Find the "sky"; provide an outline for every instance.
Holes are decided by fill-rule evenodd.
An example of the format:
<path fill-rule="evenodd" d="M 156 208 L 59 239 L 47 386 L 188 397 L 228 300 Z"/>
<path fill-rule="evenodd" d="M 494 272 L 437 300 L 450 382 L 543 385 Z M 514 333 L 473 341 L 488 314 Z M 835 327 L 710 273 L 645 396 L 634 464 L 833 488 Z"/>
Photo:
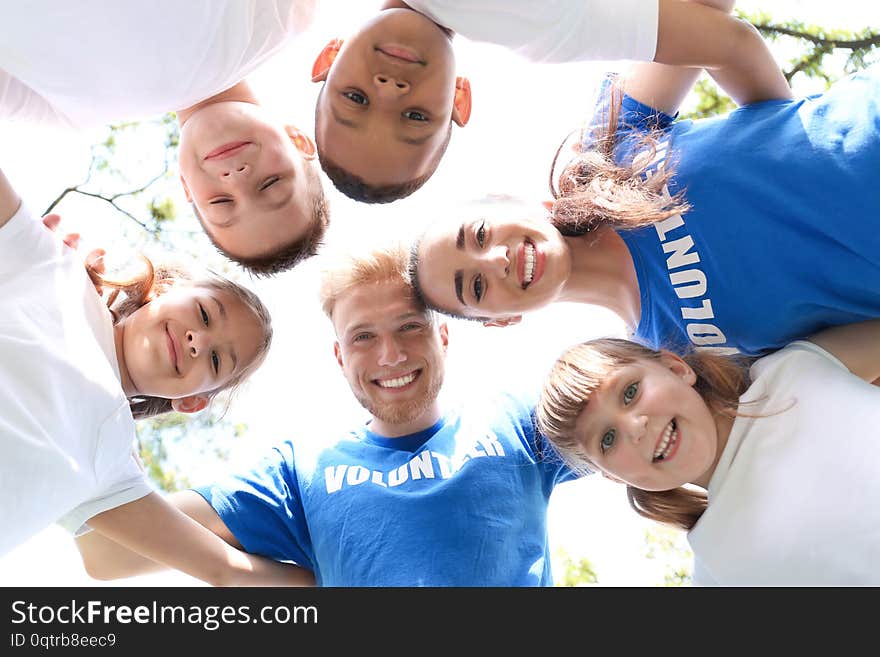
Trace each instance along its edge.
<path fill-rule="evenodd" d="M 340 196 L 325 178 L 333 218 L 327 241 L 334 246 L 415 235 L 429 222 L 451 213 L 465 216 L 478 210 L 483 199 L 513 197 L 528 205 L 549 198 L 547 182 L 550 163 L 560 142 L 587 117 L 601 73 L 622 64 L 603 62 L 550 65 L 533 65 L 498 47 L 472 43 L 459 36 L 454 39 L 459 74 L 470 78 L 474 97 L 472 118 L 465 129 L 454 128 L 449 149 L 433 178 L 413 196 L 389 205 L 365 206 Z M 194 449 L 174 449 L 175 464 L 195 485 L 207 483 L 222 472 L 243 467 L 277 441 L 349 429 L 365 420 L 332 355 L 333 330 L 317 304 L 317 261 L 312 260 L 271 280 L 252 280 L 215 257 L 192 217 L 185 210 L 178 221 L 181 230 L 192 231 L 205 263 L 234 275 L 263 298 L 273 315 L 275 339 L 269 358 L 236 398 L 225 419 L 249 426 L 242 439 L 220 439 L 230 452 L 227 462 L 205 462 Z M 450 345 L 442 400 L 446 403 L 494 389 L 535 389 L 559 353 L 576 342 L 604 335 L 623 335 L 623 323 L 607 310 L 581 304 L 558 304 L 527 316 L 519 326 L 493 330 L 470 322 L 450 321 Z M 645 531 L 653 526 L 628 508 L 623 487 L 595 476 L 559 486 L 550 501 L 549 528 L 552 550 L 563 549 L 574 558 L 588 557 L 602 585 L 618 586 L 661 584 L 665 564 L 646 557 Z M 312 61 L 325 42 L 352 32 L 379 4 L 364 0 L 318 0 L 318 15 L 310 29 L 251 76 L 251 82 L 263 104 L 285 121 L 312 132 L 317 85 L 308 82 Z M 74 133 L 0 124 L 0 166 L 24 199 L 39 213 L 67 186 L 82 179 L 88 167 L 90 145 L 104 138 L 104 130 Z M 104 583 L 91 580 L 83 571 L 73 542 L 58 527 L 51 527 L 0 559 L 0 585 L 38 586 L 47 585 L 107 586 L 202 585 L 198 581 L 175 572 Z M 150 252 L 150 246 L 130 229 L 130 221 L 98 202 L 78 196 L 60 205 L 65 228 L 83 233 L 84 250 L 97 245 L 114 248 L 119 260 L 130 256 L 129 241 Z M 794 17 L 832 27 L 880 26 L 879 3 L 855 1 L 775 0 L 772 5 L 775 18 Z M 152 134 L 120 150 L 114 163 L 135 181 L 148 179 L 161 163 L 164 150 Z M 168 184 L 178 208 L 187 208 L 173 178 Z M 751 11 L 768 3 L 740 1 L 739 7 Z M 796 92 L 807 93 L 816 89 L 796 86 Z"/>

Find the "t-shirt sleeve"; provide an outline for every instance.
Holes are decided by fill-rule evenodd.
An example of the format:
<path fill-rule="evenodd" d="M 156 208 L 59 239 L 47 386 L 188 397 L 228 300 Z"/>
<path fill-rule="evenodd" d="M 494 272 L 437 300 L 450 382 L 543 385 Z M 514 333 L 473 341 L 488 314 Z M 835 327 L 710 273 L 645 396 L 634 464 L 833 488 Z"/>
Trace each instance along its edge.
<path fill-rule="evenodd" d="M 533 61 L 540 62 L 568 62 L 590 60 L 616 60 L 623 59 L 652 61 L 656 51 L 658 27 L 659 0 L 542 0 L 475 0 L 464 2 L 457 0 L 408 0 L 407 5 L 469 40 L 502 45 Z"/>
<path fill-rule="evenodd" d="M 281 561 L 289 561 L 314 570 L 311 541 L 305 519 L 294 463 L 294 446 L 288 442 L 276 448 L 247 472 L 227 477 L 215 484 L 194 488 L 214 509 L 246 551 Z"/>
<path fill-rule="evenodd" d="M 106 488 L 102 494 L 79 505 L 59 519 L 58 524 L 71 533 L 77 536 L 90 530 L 86 523 L 92 517 L 98 514 L 137 500 L 155 491 L 141 469 L 132 456 L 119 472 L 115 482 Z"/>
<path fill-rule="evenodd" d="M 519 395 L 506 395 L 501 403 L 504 407 L 510 419 L 520 427 L 521 434 L 526 441 L 529 450 L 541 468 L 546 482 L 550 488 L 561 482 L 572 480 L 585 473 L 574 472 L 562 459 L 545 436 L 538 432 L 535 411 L 536 401 L 539 396 L 532 391 Z"/>
<path fill-rule="evenodd" d="M 54 106 L 42 96 L 10 74 L 0 69 L 0 121 L 24 121 L 33 124 L 71 126 L 70 122 L 56 110 Z"/>
<path fill-rule="evenodd" d="M 43 225 L 40 219 L 31 211 L 23 200 L 21 206 L 8 222 L 0 228 L 0 275 L 5 281 L 13 275 L 35 267 L 62 254 L 65 247 L 61 239 L 57 237 Z"/>

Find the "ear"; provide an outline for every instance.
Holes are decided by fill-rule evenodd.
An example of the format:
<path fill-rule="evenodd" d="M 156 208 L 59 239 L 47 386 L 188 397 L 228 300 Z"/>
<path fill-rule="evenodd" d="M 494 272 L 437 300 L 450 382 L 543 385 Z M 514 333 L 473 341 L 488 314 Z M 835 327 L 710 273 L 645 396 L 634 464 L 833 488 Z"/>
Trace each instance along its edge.
<path fill-rule="evenodd" d="M 665 350 L 661 352 L 661 361 L 668 369 L 681 378 L 688 385 L 693 386 L 696 382 L 696 375 L 692 368 L 679 356 L 671 352 Z"/>
<path fill-rule="evenodd" d="M 456 77 L 455 93 L 452 114 L 452 120 L 460 127 L 464 127 L 468 122 L 471 114 L 472 100 L 470 83 L 466 77 Z"/>
<path fill-rule="evenodd" d="M 542 205 L 548 212 L 552 213 L 556 202 L 555 200 L 544 200 L 546 201 L 542 201 Z"/>
<path fill-rule="evenodd" d="M 192 196 L 186 181 L 182 174 L 180 176 L 180 181 L 182 185 L 187 202 L 192 203 Z"/>
<path fill-rule="evenodd" d="M 446 322 L 442 322 L 439 326 L 439 333 L 444 352 L 445 353 L 448 347 L 448 326 Z"/>
<path fill-rule="evenodd" d="M 315 60 L 311 72 L 311 82 L 324 82 L 335 59 L 344 42 L 342 39 L 333 39 L 323 48 Z"/>
<path fill-rule="evenodd" d="M 209 398 L 203 395 L 194 395 L 178 399 L 172 399 L 171 402 L 172 408 L 179 413 L 193 413 L 203 410 L 208 404 Z"/>
<path fill-rule="evenodd" d="M 483 325 L 487 327 L 506 327 L 520 323 L 522 316 L 520 315 L 513 315 L 513 316 L 484 321 Z"/>
<path fill-rule="evenodd" d="M 340 346 L 337 340 L 334 344 L 334 354 L 339 365 L 342 370 L 343 368 L 343 361 Z"/>
<path fill-rule="evenodd" d="M 316 146 L 313 140 L 305 133 L 293 126 L 285 124 L 284 128 L 286 133 L 292 142 L 300 152 L 305 160 L 313 160 L 316 156 Z"/>

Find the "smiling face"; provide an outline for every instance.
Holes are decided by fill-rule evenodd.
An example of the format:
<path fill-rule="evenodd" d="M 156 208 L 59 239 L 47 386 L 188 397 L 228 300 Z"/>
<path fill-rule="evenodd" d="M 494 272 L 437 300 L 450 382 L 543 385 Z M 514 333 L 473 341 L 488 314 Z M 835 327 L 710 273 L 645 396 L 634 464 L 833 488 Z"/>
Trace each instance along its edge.
<path fill-rule="evenodd" d="M 429 314 L 413 301 L 411 292 L 404 283 L 388 282 L 358 285 L 337 299 L 333 311 L 333 323 L 338 338 L 334 346 L 337 359 L 356 398 L 373 416 L 372 431 L 390 437 L 409 434 L 431 426 L 440 416 L 437 398 L 444 378 L 444 362 L 448 338 L 445 324 L 439 326 L 432 322 Z"/>
<path fill-rule="evenodd" d="M 179 156 L 181 179 L 187 199 L 195 205 L 206 231 L 222 250 L 235 257 L 254 258 L 274 251 L 306 235 L 313 220 L 313 190 L 308 177 L 308 158 L 313 157 L 313 144 L 301 133 L 285 129 L 269 120 L 262 108 L 252 103 L 228 101 L 211 104 L 192 114 L 181 127 Z"/>
<path fill-rule="evenodd" d="M 420 240 L 418 252 L 418 284 L 423 294 L 430 304 L 456 315 L 477 318 L 498 319 L 540 308 L 556 300 L 567 280 L 571 270 L 570 252 L 560 233 L 546 220 L 489 219 L 477 218 L 459 222 L 445 222 L 432 226 Z"/>
<path fill-rule="evenodd" d="M 243 301 L 231 293 L 206 287 L 180 285 L 159 296 L 116 324 L 116 331 L 121 333 L 120 370 L 124 369 L 123 378 L 131 381 L 125 392 L 130 396 L 137 394 L 177 399 L 221 389 L 254 361 L 264 341 L 264 331 L 258 319 Z"/>
<path fill-rule="evenodd" d="M 323 70 L 315 76 L 315 81 L 326 80 L 316 110 L 316 138 L 322 157 L 372 186 L 406 183 L 431 173 L 436 165 L 436 157 L 447 138 L 451 119 L 462 126 L 467 120 L 454 105 L 456 94 L 455 64 L 450 39 L 436 24 L 417 12 L 407 9 L 389 9 L 381 12 L 355 35 L 345 40 L 338 52 L 322 66 L 320 56 L 315 66 Z M 470 101 L 468 86 L 467 105 Z"/>
<path fill-rule="evenodd" d="M 708 479 L 707 473 L 714 465 L 718 448 L 718 436 L 713 415 L 693 385 L 696 379 L 693 371 L 678 357 L 665 353 L 658 359 L 639 359 L 614 371 L 592 395 L 577 419 L 575 431 L 580 447 L 594 465 L 612 477 L 647 491 L 671 490 L 687 483 Z"/>

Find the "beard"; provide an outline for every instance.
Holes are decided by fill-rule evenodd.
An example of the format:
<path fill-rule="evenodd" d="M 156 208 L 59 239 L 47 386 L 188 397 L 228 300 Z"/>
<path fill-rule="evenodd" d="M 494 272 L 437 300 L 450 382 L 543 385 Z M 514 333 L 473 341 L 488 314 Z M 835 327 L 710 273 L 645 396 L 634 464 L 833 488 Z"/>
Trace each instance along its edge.
<path fill-rule="evenodd" d="M 398 425 L 404 424 L 414 421 L 434 403 L 442 386 L 443 378 L 442 373 L 436 374 L 429 380 L 422 393 L 418 397 L 402 401 L 396 402 L 375 399 L 361 390 L 354 391 L 357 400 L 373 417 L 387 424 Z"/>

